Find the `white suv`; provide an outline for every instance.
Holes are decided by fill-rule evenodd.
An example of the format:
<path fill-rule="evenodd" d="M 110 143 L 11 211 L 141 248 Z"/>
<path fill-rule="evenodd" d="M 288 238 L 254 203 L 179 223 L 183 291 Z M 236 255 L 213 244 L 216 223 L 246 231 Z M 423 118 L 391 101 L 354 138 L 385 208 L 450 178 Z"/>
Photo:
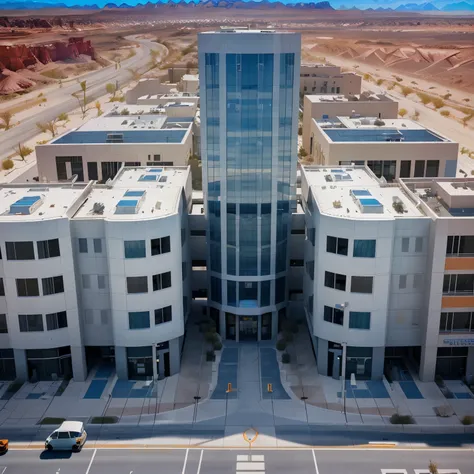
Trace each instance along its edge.
<path fill-rule="evenodd" d="M 57 450 L 71 450 L 75 452 L 79 451 L 86 441 L 87 435 L 82 422 L 74 421 L 64 421 L 59 428 L 52 432 L 45 442 L 45 447 L 48 451 Z"/>

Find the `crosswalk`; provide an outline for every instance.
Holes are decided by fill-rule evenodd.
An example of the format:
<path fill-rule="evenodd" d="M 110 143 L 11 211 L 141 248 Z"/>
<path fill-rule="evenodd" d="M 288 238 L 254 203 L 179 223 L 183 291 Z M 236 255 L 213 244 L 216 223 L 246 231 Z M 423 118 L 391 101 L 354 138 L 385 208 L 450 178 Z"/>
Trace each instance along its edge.
<path fill-rule="evenodd" d="M 239 454 L 236 461 L 236 474 L 265 474 L 265 468 L 264 455 L 255 455 L 251 454 L 247 455 L 243 455 Z"/>

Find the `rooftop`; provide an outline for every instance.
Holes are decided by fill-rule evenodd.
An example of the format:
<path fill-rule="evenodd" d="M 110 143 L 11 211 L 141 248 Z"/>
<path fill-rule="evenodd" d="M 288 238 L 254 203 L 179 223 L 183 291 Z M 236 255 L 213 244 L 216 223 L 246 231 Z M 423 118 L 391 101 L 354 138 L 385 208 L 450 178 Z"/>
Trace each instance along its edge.
<path fill-rule="evenodd" d="M 185 81 L 199 81 L 199 75 L 197 74 L 185 74 L 182 76 L 182 80 Z"/>
<path fill-rule="evenodd" d="M 187 182 L 188 171 L 186 167 L 128 167 L 123 169 L 109 185 L 98 185 L 94 186 L 88 197 L 74 215 L 74 218 L 86 219 L 129 220 L 156 218 L 176 213 L 180 195 Z"/>
<path fill-rule="evenodd" d="M 474 217 L 474 178 L 438 178 L 428 179 L 413 178 L 401 180 L 413 194 L 424 203 L 424 205 L 430 212 L 438 217 Z"/>
<path fill-rule="evenodd" d="M 321 213 L 330 216 L 351 219 L 381 220 L 408 217 L 420 217 L 425 215 L 416 206 L 416 199 L 410 198 L 406 192 L 398 184 L 382 184 L 371 172 L 368 168 L 362 166 L 344 167 L 304 166 L 303 170 L 314 197 Z"/>
<path fill-rule="evenodd" d="M 53 144 L 80 144 L 87 143 L 94 144 L 117 143 L 181 143 L 192 124 L 193 118 L 172 118 L 156 113 L 137 115 L 123 115 L 110 113 L 106 115 L 92 119 L 76 129 L 66 133 L 51 142 Z"/>
<path fill-rule="evenodd" d="M 32 221 L 43 220 L 66 217 L 68 211 L 85 190 L 87 184 L 75 185 L 68 184 L 46 185 L 38 185 L 14 184 L 12 185 L 5 185 L 0 187 L 0 222 L 23 221 Z"/>
<path fill-rule="evenodd" d="M 304 95 L 311 103 L 341 103 L 354 102 L 355 104 L 359 102 L 395 102 L 390 97 L 384 94 L 369 93 L 365 93 L 361 94 L 344 95 L 340 94 L 318 94 Z"/>
<path fill-rule="evenodd" d="M 335 119 L 314 120 L 332 142 L 418 142 L 422 143 L 431 142 L 450 142 L 449 139 L 425 128 L 417 122 L 407 119 L 379 119 L 375 117 L 363 117 L 359 118 L 343 117 L 338 117 Z"/>

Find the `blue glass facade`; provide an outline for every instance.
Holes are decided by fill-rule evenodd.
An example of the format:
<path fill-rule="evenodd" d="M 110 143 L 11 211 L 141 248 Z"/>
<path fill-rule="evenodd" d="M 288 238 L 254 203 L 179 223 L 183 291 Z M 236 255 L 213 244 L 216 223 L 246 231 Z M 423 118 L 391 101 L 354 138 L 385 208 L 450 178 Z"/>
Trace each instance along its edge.
<path fill-rule="evenodd" d="M 235 44 L 228 49 L 216 46 L 219 53 L 209 52 L 214 46 L 206 48 L 206 52 L 200 56 L 201 65 L 201 117 L 203 121 L 202 150 L 205 184 L 205 199 L 209 236 L 208 242 L 211 291 L 209 300 L 211 305 L 239 314 L 238 308 L 255 308 L 257 316 L 277 309 L 271 307 L 286 303 L 286 273 L 291 214 L 295 201 L 296 137 L 297 117 L 295 113 L 298 95 L 295 70 L 296 53 L 275 53 L 273 44 L 267 49 L 272 52 L 243 53 L 266 48 L 243 47 L 241 54 Z"/>

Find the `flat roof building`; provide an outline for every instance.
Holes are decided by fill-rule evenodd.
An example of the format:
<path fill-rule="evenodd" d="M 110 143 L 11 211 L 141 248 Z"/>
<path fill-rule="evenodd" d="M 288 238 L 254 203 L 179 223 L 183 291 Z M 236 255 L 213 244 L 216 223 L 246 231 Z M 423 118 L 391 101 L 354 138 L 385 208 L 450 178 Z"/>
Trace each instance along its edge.
<path fill-rule="evenodd" d="M 310 162 L 328 166 L 335 166 L 351 164 L 361 165 L 365 164 L 379 177 L 383 176 L 388 182 L 400 177 L 431 177 L 456 176 L 458 144 L 412 120 L 406 119 L 380 119 L 376 117 L 337 117 L 333 119 L 312 120 L 308 153 Z"/>
<path fill-rule="evenodd" d="M 105 182 L 109 179 L 113 179 L 122 165 L 129 166 L 184 166 L 193 152 L 193 127 L 195 107 L 189 106 L 189 116 L 170 117 L 163 114 L 161 108 L 157 108 L 130 106 L 131 110 L 123 105 L 102 116 L 91 119 L 81 126 L 58 137 L 46 144 L 37 146 L 36 150 L 39 180 L 43 182 L 71 180 L 76 175 L 79 182 L 93 180 Z"/>
<path fill-rule="evenodd" d="M 335 119 L 339 116 L 346 116 L 355 118 L 364 117 L 375 117 L 383 119 L 396 119 L 398 116 L 398 103 L 386 95 L 369 93 L 366 92 L 361 94 L 347 95 L 334 95 L 330 94 L 326 95 L 304 95 L 303 120 L 303 148 L 308 152 L 310 148 L 311 124 L 313 119 L 322 121 L 328 119 Z"/>
<path fill-rule="evenodd" d="M 118 377 L 124 379 L 158 379 L 178 372 L 185 325 L 190 306 L 190 280 L 191 264 L 188 249 L 188 228 L 187 217 L 191 204 L 191 180 L 188 168 L 154 167 L 123 168 L 114 180 L 105 185 L 93 184 L 3 185 L 0 189 L 0 249 L 3 257 L 0 261 L 0 345 L 4 361 L 0 365 L 0 379 L 43 380 L 74 376 L 76 381 L 85 380 L 92 365 L 103 359 L 113 359 Z"/>
<path fill-rule="evenodd" d="M 361 83 L 362 77 L 352 72 L 342 72 L 339 66 L 328 64 L 302 64 L 300 68 L 300 95 L 311 94 L 361 94 Z"/>

